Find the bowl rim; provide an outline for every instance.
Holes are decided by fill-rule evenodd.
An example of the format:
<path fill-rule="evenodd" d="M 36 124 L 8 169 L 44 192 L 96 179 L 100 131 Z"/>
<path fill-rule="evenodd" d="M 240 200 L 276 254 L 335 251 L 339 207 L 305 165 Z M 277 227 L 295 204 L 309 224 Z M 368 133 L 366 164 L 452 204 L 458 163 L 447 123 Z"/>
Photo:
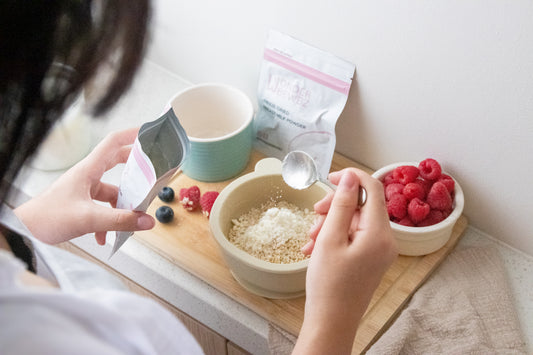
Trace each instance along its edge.
<path fill-rule="evenodd" d="M 423 227 L 418 227 L 406 226 L 390 221 L 391 227 L 397 230 L 414 234 L 424 234 L 444 229 L 454 224 L 461 215 L 464 209 L 464 193 L 458 181 L 450 174 L 445 171 L 442 171 L 453 179 L 455 183 L 455 191 L 454 202 L 455 206 L 449 216 L 437 224 Z M 400 166 L 407 165 L 418 166 L 420 164 L 416 162 L 399 162 L 386 165 L 376 171 L 372 175 L 373 177 L 381 181 L 385 174 Z"/>
<path fill-rule="evenodd" d="M 226 253 L 230 254 L 235 258 L 250 267 L 262 271 L 280 274 L 292 273 L 296 272 L 305 271 L 308 266 L 310 258 L 309 257 L 301 261 L 287 264 L 279 264 L 266 261 L 251 255 L 245 251 L 240 249 L 228 240 L 221 229 L 219 224 L 213 216 L 213 212 L 217 213 L 220 208 L 220 206 L 230 193 L 238 186 L 248 181 L 260 178 L 265 178 L 274 176 L 278 177 L 282 174 L 279 172 L 263 172 L 253 171 L 236 179 L 227 186 L 221 191 L 212 208 L 212 212 L 209 219 L 209 223 L 211 228 L 211 233 L 225 254 Z M 326 191 L 328 187 L 324 184 L 319 185 Z"/>

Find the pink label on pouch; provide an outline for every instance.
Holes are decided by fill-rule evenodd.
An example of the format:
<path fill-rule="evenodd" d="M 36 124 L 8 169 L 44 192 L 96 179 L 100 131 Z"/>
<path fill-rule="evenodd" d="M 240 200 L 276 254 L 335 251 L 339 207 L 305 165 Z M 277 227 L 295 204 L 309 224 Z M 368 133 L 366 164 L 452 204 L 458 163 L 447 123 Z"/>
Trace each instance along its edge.
<path fill-rule="evenodd" d="M 282 67 L 293 72 L 312 80 L 331 89 L 339 92 L 347 96 L 352 82 L 345 82 L 306 65 L 302 64 L 271 49 L 265 48 L 264 55 L 265 59 Z"/>

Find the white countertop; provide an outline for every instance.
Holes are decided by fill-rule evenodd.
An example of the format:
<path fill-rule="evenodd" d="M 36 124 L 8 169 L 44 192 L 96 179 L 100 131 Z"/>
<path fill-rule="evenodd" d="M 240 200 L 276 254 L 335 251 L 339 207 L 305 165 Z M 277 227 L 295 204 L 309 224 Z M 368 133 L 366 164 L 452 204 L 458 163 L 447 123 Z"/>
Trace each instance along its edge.
<path fill-rule="evenodd" d="M 91 234 L 71 241 L 76 245 L 220 334 L 245 349 L 255 354 L 268 354 L 268 324 L 266 320 L 196 277 L 178 267 L 134 239 L 130 238 L 112 258 L 108 259 L 114 238 L 110 232 L 106 245 L 102 247 L 96 244 Z M 100 119 L 93 126 L 94 142 L 97 142 L 109 132 L 139 125 L 158 118 L 169 98 L 191 84 L 147 60 L 138 76 L 133 87 L 106 118 Z M 506 245 L 474 228 L 468 226 L 457 248 L 490 245 L 495 246 L 499 251 L 506 267 L 529 352 L 533 352 L 533 270 L 533 257 L 525 254 Z M 47 172 L 25 166 L 15 185 L 30 197 L 42 191 L 63 172 L 61 171 Z M 121 167 L 117 167 L 104 176 L 105 181 L 117 184 L 120 180 Z"/>

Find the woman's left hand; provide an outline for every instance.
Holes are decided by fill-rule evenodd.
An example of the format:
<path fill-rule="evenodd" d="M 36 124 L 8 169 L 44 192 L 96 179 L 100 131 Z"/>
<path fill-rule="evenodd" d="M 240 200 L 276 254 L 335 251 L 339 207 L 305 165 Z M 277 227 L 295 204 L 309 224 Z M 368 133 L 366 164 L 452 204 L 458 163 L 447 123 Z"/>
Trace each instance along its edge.
<path fill-rule="evenodd" d="M 118 195 L 118 187 L 101 181 L 103 174 L 118 164 L 126 162 L 139 129 L 137 128 L 109 134 L 89 155 L 66 172 L 44 192 L 16 209 L 15 213 L 35 237 L 46 243 L 53 244 L 63 242 L 94 231 L 96 240 L 101 245 L 105 244 L 107 231 L 131 231 L 151 229 L 155 224 L 154 218 L 145 213 L 119 209 L 115 209 Z M 112 208 L 96 202 L 94 200 L 110 204 Z"/>

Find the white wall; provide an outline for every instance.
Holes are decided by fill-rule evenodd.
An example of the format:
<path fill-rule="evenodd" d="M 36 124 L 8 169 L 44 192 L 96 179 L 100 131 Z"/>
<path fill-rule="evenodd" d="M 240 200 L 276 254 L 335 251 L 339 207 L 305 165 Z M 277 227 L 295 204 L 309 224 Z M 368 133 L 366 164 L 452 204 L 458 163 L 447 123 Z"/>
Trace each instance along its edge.
<path fill-rule="evenodd" d="M 222 81 L 243 88 L 254 100 L 266 33 L 269 28 L 277 29 L 353 62 L 357 69 L 348 104 L 337 125 L 338 151 L 375 169 L 392 162 L 421 160 L 427 157 L 436 158 L 461 184 L 466 194 L 466 214 L 473 226 L 533 256 L 533 2 L 529 0 L 378 0 L 374 1 L 322 0 L 268 0 L 264 1 L 238 0 L 156 0 L 153 39 L 149 58 L 192 82 Z"/>

